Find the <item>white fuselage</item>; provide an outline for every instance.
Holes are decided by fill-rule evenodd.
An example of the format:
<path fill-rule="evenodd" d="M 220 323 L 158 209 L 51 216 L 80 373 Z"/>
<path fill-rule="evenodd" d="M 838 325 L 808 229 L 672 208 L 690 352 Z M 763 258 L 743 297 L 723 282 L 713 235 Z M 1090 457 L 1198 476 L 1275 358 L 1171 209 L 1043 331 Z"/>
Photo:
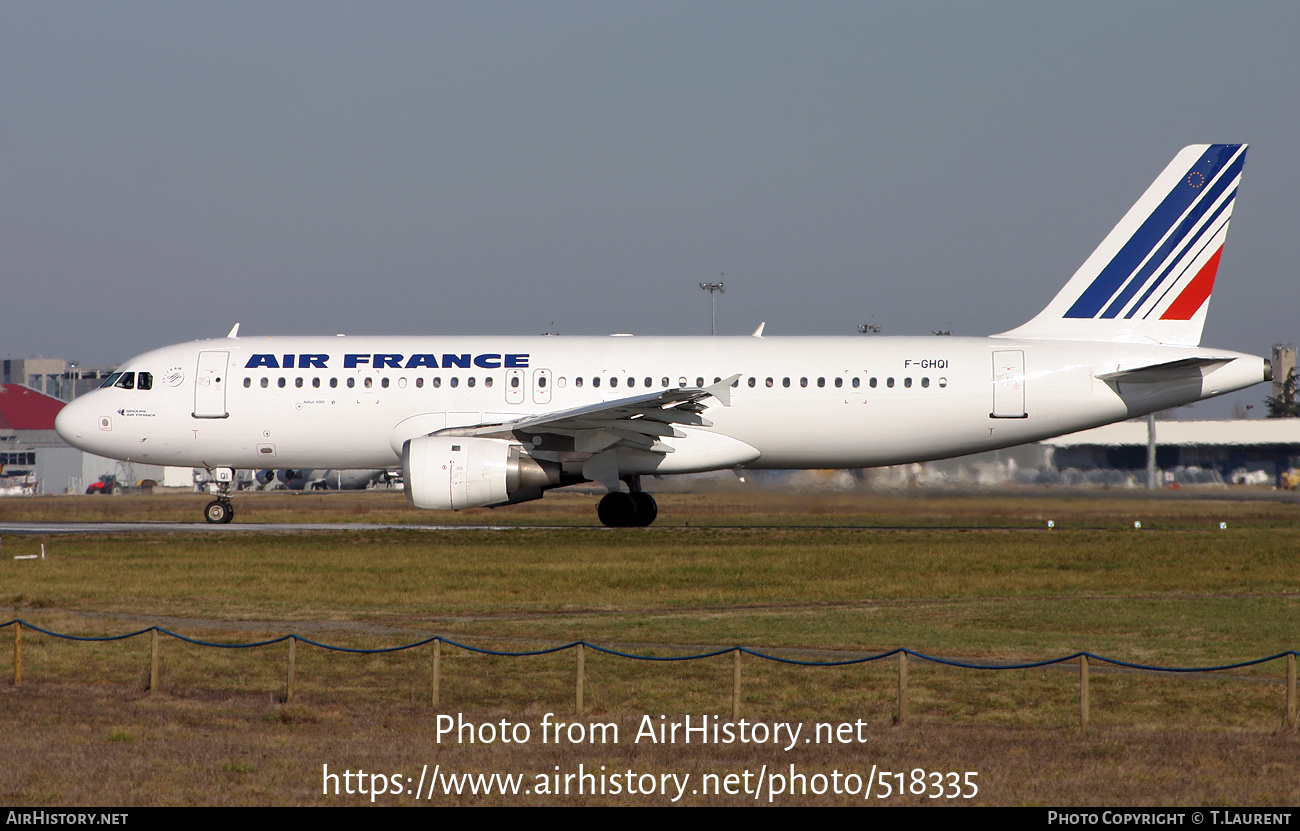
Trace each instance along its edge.
<path fill-rule="evenodd" d="M 623 455 L 619 473 L 673 473 L 725 468 L 845 468 L 929 460 L 1009 446 L 1093 427 L 1243 388 L 1267 378 L 1264 359 L 1221 350 L 1126 343 L 943 337 L 339 337 L 218 338 L 159 349 L 129 360 L 119 371 L 150 374 L 150 389 L 103 387 L 70 403 L 58 417 L 58 432 L 72 444 L 95 454 L 145 463 L 216 468 L 392 468 L 400 465 L 403 442 L 447 428 L 498 423 L 680 387 L 697 389 L 738 374 L 728 406 L 709 398 L 704 416 L 712 426 L 691 426 L 664 440 L 675 452 Z M 1220 359 L 1218 363 L 1145 383 L 1118 383 L 1099 376 L 1195 357 Z"/>

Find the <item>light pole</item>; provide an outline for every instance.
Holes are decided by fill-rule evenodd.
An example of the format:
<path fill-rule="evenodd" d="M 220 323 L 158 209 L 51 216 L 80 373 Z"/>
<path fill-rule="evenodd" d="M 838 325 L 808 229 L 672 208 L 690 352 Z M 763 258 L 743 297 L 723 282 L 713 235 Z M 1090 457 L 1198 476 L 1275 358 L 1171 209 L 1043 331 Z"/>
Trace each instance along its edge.
<path fill-rule="evenodd" d="M 718 293 L 725 293 L 725 287 L 723 282 L 701 282 L 699 285 L 701 289 L 709 292 L 711 297 L 711 334 L 716 336 L 716 297 Z M 726 276 L 724 274 L 719 276 Z"/>

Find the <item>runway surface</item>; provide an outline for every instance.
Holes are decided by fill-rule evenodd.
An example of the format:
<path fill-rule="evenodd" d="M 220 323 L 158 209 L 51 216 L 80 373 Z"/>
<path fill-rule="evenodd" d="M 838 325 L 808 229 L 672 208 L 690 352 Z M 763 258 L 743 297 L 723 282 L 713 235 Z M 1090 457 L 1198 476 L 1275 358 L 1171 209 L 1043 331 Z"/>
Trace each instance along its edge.
<path fill-rule="evenodd" d="M 137 533 L 172 533 L 181 532 L 200 533 L 366 531 L 385 530 L 450 531 L 464 530 L 479 531 L 501 531 L 525 528 L 533 530 L 541 528 L 565 528 L 571 526 L 434 525 L 336 523 L 244 523 L 212 524 L 204 522 L 172 522 L 146 521 L 142 522 L 16 522 L 0 523 L 0 535 Z"/>

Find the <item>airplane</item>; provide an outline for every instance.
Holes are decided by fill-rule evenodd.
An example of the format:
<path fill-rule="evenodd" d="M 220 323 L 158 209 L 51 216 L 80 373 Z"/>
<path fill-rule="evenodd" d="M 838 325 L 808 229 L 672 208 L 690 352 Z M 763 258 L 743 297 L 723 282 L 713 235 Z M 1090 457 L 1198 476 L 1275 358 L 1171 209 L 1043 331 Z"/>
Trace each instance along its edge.
<path fill-rule="evenodd" d="M 263 489 L 314 490 L 364 490 L 377 481 L 387 481 L 387 471 L 382 469 L 355 470 L 303 469 L 261 469 L 254 474 L 254 481 Z"/>
<path fill-rule="evenodd" d="M 658 516 L 656 501 L 642 487 L 642 477 L 720 470 L 857 468 L 933 460 L 1022 444 L 1131 418 L 1233 391 L 1271 379 L 1271 364 L 1261 357 L 1198 346 L 1245 158 L 1246 144 L 1191 145 L 1180 151 L 1041 313 L 1017 328 L 989 337 L 764 337 L 762 325 L 750 336 L 240 337 L 237 323 L 226 337 L 161 348 L 130 359 L 93 391 L 69 403 L 57 416 L 56 430 L 66 442 L 87 452 L 128 461 L 207 468 L 220 488 L 203 513 L 209 523 L 231 522 L 234 512 L 228 488 L 236 468 L 401 469 L 407 500 L 417 508 L 448 510 L 501 506 L 541 498 L 547 489 L 589 481 L 605 486 L 596 514 L 606 527 L 648 526 Z"/>

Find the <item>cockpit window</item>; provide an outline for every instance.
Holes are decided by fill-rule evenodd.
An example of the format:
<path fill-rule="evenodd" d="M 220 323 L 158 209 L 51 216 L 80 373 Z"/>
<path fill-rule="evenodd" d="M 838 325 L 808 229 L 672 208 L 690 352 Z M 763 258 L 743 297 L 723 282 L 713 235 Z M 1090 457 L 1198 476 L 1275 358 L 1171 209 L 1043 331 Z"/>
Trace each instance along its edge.
<path fill-rule="evenodd" d="M 121 377 L 115 382 L 114 386 L 118 388 L 127 389 L 135 389 L 135 372 L 126 372 L 121 374 Z"/>
<path fill-rule="evenodd" d="M 137 378 L 137 389 L 142 390 L 151 390 L 153 378 L 152 377 L 152 373 L 144 372 L 139 372 Z"/>
<path fill-rule="evenodd" d="M 106 388 L 114 386 L 123 373 L 116 372 L 107 376 L 104 381 L 100 384 L 100 388 Z"/>

